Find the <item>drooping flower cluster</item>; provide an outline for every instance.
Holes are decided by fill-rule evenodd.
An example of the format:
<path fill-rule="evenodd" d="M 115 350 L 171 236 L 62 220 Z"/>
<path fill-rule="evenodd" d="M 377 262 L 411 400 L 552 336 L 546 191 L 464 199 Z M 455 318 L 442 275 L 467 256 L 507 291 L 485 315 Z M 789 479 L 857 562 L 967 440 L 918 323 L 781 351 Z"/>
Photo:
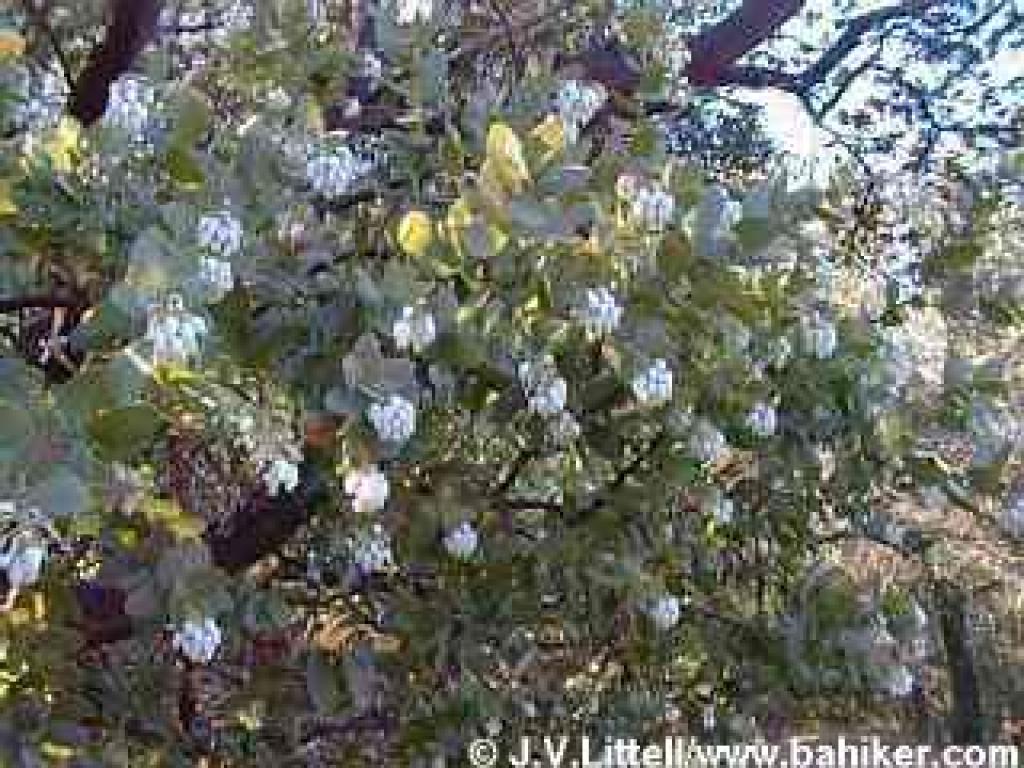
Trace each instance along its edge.
<path fill-rule="evenodd" d="M 9 605 L 21 589 L 34 585 L 39 580 L 47 555 L 47 546 L 37 529 L 21 527 L 5 537 L 0 545 L 0 569 L 4 573 L 9 590 L 6 596 Z M 17 519 L 15 502 L 5 501 L 0 503 L 0 521 L 7 522 Z"/>
<path fill-rule="evenodd" d="M 212 661 L 222 641 L 221 630 L 214 618 L 207 617 L 201 620 L 192 619 L 185 622 L 175 631 L 172 642 L 173 648 L 193 663 L 200 664 L 207 664 Z"/>
<path fill-rule="evenodd" d="M 1000 520 L 1001 526 L 1011 535 L 1017 538 L 1024 538 L 1024 494 L 1018 490 L 1010 494 L 1004 503 Z"/>
<path fill-rule="evenodd" d="M 567 400 L 567 383 L 559 374 L 552 355 L 546 355 L 537 362 L 525 361 L 521 362 L 518 368 L 518 378 L 526 396 L 529 410 L 541 416 L 556 416 L 565 409 Z"/>
<path fill-rule="evenodd" d="M 172 294 L 165 302 L 154 304 L 150 309 L 145 339 L 151 344 L 153 365 L 172 364 L 185 365 L 196 360 L 200 356 L 202 339 L 208 334 L 207 322 L 200 316 L 189 312 L 185 309 L 184 300 L 180 294 Z"/>
<path fill-rule="evenodd" d="M 743 216 L 743 204 L 734 199 L 727 188 L 717 184 L 707 186 L 701 201 L 689 217 L 691 234 L 698 252 L 713 257 L 721 257 L 729 253 L 735 238 L 734 228 Z"/>
<path fill-rule="evenodd" d="M 675 200 L 660 182 L 644 179 L 632 174 L 623 174 L 617 180 L 616 191 L 620 199 L 626 206 L 626 219 L 632 225 L 647 232 L 662 232 L 670 225 L 675 214 Z"/>
<path fill-rule="evenodd" d="M 475 554 L 479 543 L 479 536 L 474 526 L 469 521 L 463 521 L 460 525 L 452 529 L 444 538 L 444 546 L 449 555 L 459 560 L 468 560 Z"/>
<path fill-rule="evenodd" d="M 232 266 L 230 262 L 208 257 L 203 257 L 200 262 L 199 281 L 204 293 L 208 296 L 211 303 L 218 303 L 234 288 L 234 282 Z"/>
<path fill-rule="evenodd" d="M 344 482 L 345 493 L 353 498 L 353 507 L 357 513 L 372 513 L 384 508 L 389 496 L 389 485 L 387 477 L 375 466 L 370 466 L 352 470 L 346 475 Z"/>
<path fill-rule="evenodd" d="M 273 497 L 281 493 L 291 493 L 298 487 L 300 480 L 299 466 L 303 458 L 302 449 L 291 430 L 283 426 L 283 419 L 265 411 L 246 409 L 230 418 L 237 435 L 236 442 L 247 455 L 251 463 L 257 468 L 267 490 Z"/>
<path fill-rule="evenodd" d="M 433 343 L 436 338 L 436 325 L 433 315 L 428 311 L 420 307 L 404 306 L 400 315 L 393 325 L 392 331 L 396 345 L 401 350 L 411 349 L 418 354 L 422 352 Z"/>
<path fill-rule="evenodd" d="M 777 429 L 778 418 L 776 410 L 771 404 L 764 402 L 758 402 L 753 407 L 749 413 L 747 419 L 747 425 L 757 436 L 766 438 L 774 435 Z"/>
<path fill-rule="evenodd" d="M 297 488 L 300 478 L 298 465 L 294 462 L 284 458 L 275 458 L 265 465 L 262 474 L 263 479 L 268 491 L 272 496 L 276 496 L 282 492 L 291 493 Z"/>
<path fill-rule="evenodd" d="M 588 338 L 592 340 L 604 337 L 613 333 L 619 326 L 623 312 L 623 308 L 618 302 L 615 296 L 608 287 L 602 286 L 587 290 L 585 304 L 579 312 Z"/>
<path fill-rule="evenodd" d="M 26 69 L 21 79 L 19 91 L 23 96 L 16 106 L 14 112 L 14 118 L 18 126 L 31 133 L 42 131 L 56 124 L 65 111 L 68 94 L 68 86 L 64 78 L 52 71 L 43 71 L 36 73 L 29 73 Z"/>
<path fill-rule="evenodd" d="M 347 540 L 348 549 L 353 562 L 357 569 L 364 575 L 386 572 L 394 566 L 394 558 L 390 536 L 380 524 L 374 524 L 371 528 L 361 530 Z"/>
<path fill-rule="evenodd" d="M 690 453 L 702 463 L 715 464 L 727 457 L 731 451 L 726 437 L 717 427 L 706 421 L 700 421 L 695 427 L 691 435 L 689 445 Z"/>
<path fill-rule="evenodd" d="M 388 443 L 402 444 L 408 441 L 414 434 L 416 427 L 416 410 L 415 405 L 398 394 L 390 396 L 384 403 L 376 402 L 371 404 L 367 412 L 368 418 L 381 440 Z"/>
<path fill-rule="evenodd" d="M 581 428 L 579 422 L 571 411 L 564 409 L 549 420 L 549 428 L 551 437 L 555 445 L 559 447 L 563 447 L 567 446 L 579 438 L 581 434 Z"/>
<path fill-rule="evenodd" d="M 710 508 L 712 517 L 718 525 L 731 525 L 735 518 L 735 501 L 716 487 L 710 497 Z"/>
<path fill-rule="evenodd" d="M 607 90 L 599 83 L 586 83 L 576 80 L 567 80 L 561 84 L 556 96 L 556 106 L 564 128 L 566 141 L 571 144 L 578 141 L 581 130 L 589 124 L 607 100 Z"/>
<path fill-rule="evenodd" d="M 120 77 L 111 85 L 109 105 L 104 115 L 104 121 L 136 144 L 143 144 L 149 141 L 154 108 L 156 104 L 156 93 L 154 87 L 144 79 L 134 75 Z"/>
<path fill-rule="evenodd" d="M 315 150 L 312 156 L 307 159 L 305 172 L 306 179 L 314 194 L 329 200 L 343 197 L 351 192 L 356 182 L 372 169 L 372 162 L 359 155 L 347 146 L 341 146 L 330 150 Z"/>
<path fill-rule="evenodd" d="M 647 407 L 653 407 L 665 404 L 671 400 L 673 392 L 673 375 L 664 359 L 658 358 L 648 368 L 634 377 L 632 381 L 632 388 L 634 396 L 640 405 Z"/>
<path fill-rule="evenodd" d="M 396 20 L 399 25 L 409 25 L 417 22 L 428 23 L 433 12 L 433 4 L 432 0 L 397 0 L 396 15 Z"/>
<path fill-rule="evenodd" d="M 831 359 L 835 354 L 838 342 L 838 335 L 834 324 L 822 315 L 815 313 L 809 320 L 805 321 L 803 329 L 804 343 L 808 352 L 814 357 L 820 360 Z"/>
<path fill-rule="evenodd" d="M 223 259 L 230 260 L 240 252 L 243 241 L 243 227 L 241 221 L 228 210 L 222 210 L 203 215 L 198 222 L 197 235 L 200 247 Z"/>
<path fill-rule="evenodd" d="M 654 625 L 660 631 L 668 631 L 674 628 L 681 619 L 682 611 L 682 602 L 678 596 L 666 593 L 654 599 L 648 609 L 648 614 Z"/>
<path fill-rule="evenodd" d="M 897 664 L 886 668 L 882 681 L 882 689 L 889 695 L 896 698 L 904 698 L 908 696 L 914 691 L 915 679 L 909 668 L 904 664 Z"/>

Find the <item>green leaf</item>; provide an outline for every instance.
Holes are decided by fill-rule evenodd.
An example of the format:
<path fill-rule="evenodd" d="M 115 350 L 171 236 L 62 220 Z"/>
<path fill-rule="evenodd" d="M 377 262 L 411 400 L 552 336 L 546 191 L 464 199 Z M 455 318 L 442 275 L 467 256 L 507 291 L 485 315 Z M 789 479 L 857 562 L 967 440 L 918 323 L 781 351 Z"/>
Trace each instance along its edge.
<path fill-rule="evenodd" d="M 88 510 L 91 499 L 89 489 L 83 480 L 66 467 L 58 466 L 40 483 L 31 490 L 28 496 L 28 504 L 37 508 L 47 517 L 56 519 L 81 515 Z"/>
<path fill-rule="evenodd" d="M 102 457 L 109 460 L 127 461 L 133 458 L 150 446 L 163 425 L 162 417 L 154 407 L 148 404 L 138 404 L 97 413 L 90 421 L 88 429 L 91 437 L 96 443 Z"/>
<path fill-rule="evenodd" d="M 186 186 L 202 186 L 206 179 L 205 173 L 192 150 L 180 144 L 172 144 L 167 151 L 164 158 L 164 165 L 173 181 Z"/>
<path fill-rule="evenodd" d="M 185 88 L 178 97 L 176 105 L 176 118 L 171 143 L 181 147 L 192 147 L 203 138 L 209 130 L 211 121 L 211 110 L 205 96 L 200 92 L 191 88 Z"/>
<path fill-rule="evenodd" d="M 9 462 L 14 463 L 31 443 L 35 430 L 30 413 L 23 408 L 18 406 L 0 403 L 0 462 Z"/>
<path fill-rule="evenodd" d="M 341 692 L 334 670 L 321 652 L 313 650 L 307 655 L 305 673 L 306 689 L 315 708 L 321 714 L 329 714 L 338 710 L 341 702 Z"/>

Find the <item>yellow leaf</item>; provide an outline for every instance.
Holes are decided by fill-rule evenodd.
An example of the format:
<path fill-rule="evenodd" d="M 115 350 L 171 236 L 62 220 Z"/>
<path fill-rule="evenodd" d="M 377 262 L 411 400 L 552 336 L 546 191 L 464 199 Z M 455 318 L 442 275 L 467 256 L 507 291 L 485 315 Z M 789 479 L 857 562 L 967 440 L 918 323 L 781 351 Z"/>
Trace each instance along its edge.
<path fill-rule="evenodd" d="M 21 56 L 24 52 L 26 44 L 24 38 L 16 32 L 12 30 L 0 30 L 0 58 L 16 58 Z"/>
<path fill-rule="evenodd" d="M 530 176 L 522 145 L 517 135 L 507 124 L 497 122 L 492 124 L 488 132 L 487 141 L 487 159 L 492 167 L 499 181 L 506 187 L 516 191 L 522 183 L 529 180 Z"/>
<path fill-rule="evenodd" d="M 11 191 L 11 184 L 9 180 L 4 179 L 0 179 L 0 216 L 5 216 L 17 214 L 18 209 L 12 198 Z"/>
<path fill-rule="evenodd" d="M 421 256 L 429 246 L 433 238 L 431 218 L 424 212 L 416 210 L 408 213 L 402 218 L 398 228 L 398 239 L 400 247 L 410 256 Z"/>
<path fill-rule="evenodd" d="M 472 210 L 467 200 L 463 197 L 459 197 L 456 201 L 449 206 L 447 217 L 447 226 L 450 236 L 459 231 L 467 229 L 472 225 Z"/>
<path fill-rule="evenodd" d="M 566 146 L 564 124 L 561 118 L 557 115 L 552 114 L 534 128 L 530 135 L 542 144 L 545 150 L 541 161 L 547 163 L 557 154 L 564 150 Z"/>
<path fill-rule="evenodd" d="M 65 172 L 72 170 L 73 162 L 78 151 L 81 136 L 79 123 L 75 119 L 64 116 L 60 121 L 48 140 L 43 145 L 44 151 L 49 158 L 55 170 Z"/>

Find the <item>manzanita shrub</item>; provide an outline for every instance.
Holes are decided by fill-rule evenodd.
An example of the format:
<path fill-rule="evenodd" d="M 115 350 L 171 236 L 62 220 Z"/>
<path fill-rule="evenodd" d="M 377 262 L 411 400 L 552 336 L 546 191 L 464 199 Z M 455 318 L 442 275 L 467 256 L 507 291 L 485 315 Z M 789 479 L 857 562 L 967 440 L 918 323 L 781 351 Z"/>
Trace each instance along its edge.
<path fill-rule="evenodd" d="M 853 180 L 819 188 L 775 172 L 712 180 L 707 167 L 666 150 L 665 121 L 641 108 L 642 98 L 683 105 L 678 45 L 661 10 L 578 2 L 508 21 L 524 40 L 510 57 L 489 56 L 498 39 L 463 8 L 401 2 L 368 11 L 374 51 L 353 49 L 336 17 L 311 18 L 309 3 L 272 2 L 218 20 L 217 35 L 151 47 L 113 86 L 104 119 L 86 127 L 62 114 L 64 85 L 23 51 L 28 13 L 1 36 L 3 145 L 0 161 L 0 294 L 13 298 L 0 338 L 0 496 L 6 600 L 1 637 L 3 742 L 16 764 L 193 765 L 202 755 L 228 765 L 461 763 L 465 743 L 480 735 L 701 733 L 710 739 L 750 737 L 744 705 L 759 694 L 909 696 L 914 671 L 882 647 L 919 642 L 928 617 L 906 594 L 871 603 L 823 563 L 824 540 L 858 532 L 912 551 L 915 545 L 880 522 L 879 490 L 907 468 L 900 461 L 918 431 L 951 410 L 946 399 L 908 396 L 932 334 L 928 292 L 906 268 L 884 276 L 870 312 L 836 287 Z M 631 96 L 553 70 L 551 52 L 582 45 L 611 23 L 636 53 L 643 76 Z M 939 220 L 935 247 L 968 248 Z M 376 100 L 344 99 L 353 80 Z"/>

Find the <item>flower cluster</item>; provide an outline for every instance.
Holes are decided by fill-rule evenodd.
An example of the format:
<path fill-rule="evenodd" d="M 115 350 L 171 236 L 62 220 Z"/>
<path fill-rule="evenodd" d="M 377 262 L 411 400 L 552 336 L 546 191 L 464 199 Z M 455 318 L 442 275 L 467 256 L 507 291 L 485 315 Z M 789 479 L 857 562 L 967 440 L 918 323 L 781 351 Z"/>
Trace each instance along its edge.
<path fill-rule="evenodd" d="M 253 465 L 257 467 L 268 493 L 275 496 L 282 492 L 290 493 L 298 487 L 300 477 L 299 466 L 303 457 L 302 450 L 291 430 L 283 426 L 278 415 L 246 407 L 230 415 L 229 421 L 237 433 L 236 443 L 248 456 Z"/>
<path fill-rule="evenodd" d="M 230 262 L 208 257 L 203 257 L 200 263 L 199 280 L 202 288 L 213 304 L 219 302 L 233 289 L 234 281 L 232 267 Z"/>
<path fill-rule="evenodd" d="M 714 464 L 719 462 L 729 455 L 730 449 L 728 442 L 724 434 L 713 425 L 706 421 L 701 421 L 696 425 L 690 439 L 689 448 L 692 455 L 703 463 Z"/>
<path fill-rule="evenodd" d="M 243 240 L 243 225 L 230 211 L 223 210 L 203 215 L 198 222 L 197 234 L 199 243 L 202 248 L 224 259 L 231 259 L 238 254 L 241 249 Z"/>
<path fill-rule="evenodd" d="M 201 620 L 189 620 L 183 623 L 174 633 L 172 643 L 174 649 L 192 662 L 198 664 L 208 664 L 213 658 L 222 641 L 222 633 L 216 621 L 209 616 Z"/>
<path fill-rule="evenodd" d="M 613 333 L 619 326 L 623 312 L 623 308 L 609 288 L 603 286 L 590 289 L 586 292 L 586 301 L 579 313 L 587 335 L 591 340 L 607 336 Z"/>
<path fill-rule="evenodd" d="M 432 0 L 397 0 L 396 17 L 397 23 L 401 25 L 409 25 L 417 22 L 428 23 L 433 13 L 433 5 Z"/>
<path fill-rule="evenodd" d="M 110 102 L 104 117 L 105 122 L 137 144 L 147 143 L 149 135 L 153 109 L 156 103 L 155 90 L 151 84 L 136 76 L 123 76 L 113 83 L 110 90 Z"/>
<path fill-rule="evenodd" d="M 668 631 L 674 628 L 681 619 L 683 603 L 678 596 L 666 593 L 654 599 L 648 608 L 648 614 L 656 628 L 660 631 Z"/>
<path fill-rule="evenodd" d="M 835 354 L 838 342 L 838 335 L 835 326 L 826 318 L 816 312 L 809 320 L 805 321 L 803 330 L 804 338 L 804 343 L 809 353 L 814 357 L 820 360 L 831 359 Z"/>
<path fill-rule="evenodd" d="M 356 568 L 364 575 L 385 572 L 394 566 L 394 559 L 390 536 L 380 524 L 374 524 L 371 528 L 361 530 L 347 540 L 349 551 Z"/>
<path fill-rule="evenodd" d="M 30 132 L 41 131 L 56 124 L 65 110 L 68 94 L 68 87 L 64 78 L 51 71 L 30 74 L 26 71 L 19 90 L 25 94 L 14 110 L 14 117 L 19 126 Z"/>
<path fill-rule="evenodd" d="M 275 458 L 266 464 L 263 469 L 262 476 L 268 491 L 272 496 L 277 496 L 280 492 L 291 493 L 296 489 L 299 483 L 299 468 L 296 463 L 285 458 Z"/>
<path fill-rule="evenodd" d="M 47 547 L 39 535 L 34 530 L 22 529 L 7 537 L 0 549 L 0 569 L 4 572 L 10 592 L 7 600 L 11 599 L 23 588 L 35 584 L 39 579 L 47 554 Z M 15 505 L 10 502 L 2 502 L 0 506 L 0 511 L 5 518 L 14 516 Z"/>
<path fill-rule="evenodd" d="M 718 525 L 728 525 L 732 524 L 735 518 L 735 504 L 734 500 L 716 488 L 710 499 L 710 507 L 712 517 Z"/>
<path fill-rule="evenodd" d="M 368 411 L 368 418 L 381 440 L 385 442 L 400 444 L 407 442 L 414 434 L 416 427 L 416 410 L 415 405 L 398 394 L 390 396 L 384 403 L 375 402 L 370 405 Z"/>
<path fill-rule="evenodd" d="M 387 477 L 375 466 L 369 466 L 359 469 L 351 470 L 346 476 L 344 482 L 345 493 L 353 498 L 353 507 L 357 513 L 372 513 L 384 508 L 389 496 L 389 485 Z"/>
<path fill-rule="evenodd" d="M 569 80 L 562 83 L 556 95 L 556 106 L 563 125 L 567 142 L 574 143 L 578 140 L 581 130 L 588 125 L 607 100 L 607 90 L 599 83 L 586 83 L 576 80 Z"/>
<path fill-rule="evenodd" d="M 449 555 L 459 560 L 468 560 L 474 555 L 478 547 L 479 541 L 478 533 L 471 523 L 465 521 L 449 532 L 444 538 L 444 546 Z"/>
<path fill-rule="evenodd" d="M 542 416 L 556 416 L 565 409 L 567 400 L 567 383 L 559 374 L 552 355 L 547 355 L 537 362 L 523 361 L 518 368 L 518 378 L 526 396 L 529 410 Z"/>
<path fill-rule="evenodd" d="M 1001 523 L 1002 527 L 1011 535 L 1018 538 L 1024 537 L 1024 495 L 1018 491 L 1010 495 L 1006 500 L 1002 508 Z"/>
<path fill-rule="evenodd" d="M 206 322 L 201 316 L 190 313 L 185 308 L 183 299 L 180 294 L 172 294 L 165 302 L 156 304 L 150 308 L 146 337 L 152 348 L 152 357 L 154 365 L 169 364 L 179 364 L 184 365 L 196 360 L 200 356 L 202 338 L 209 332 Z"/>
<path fill-rule="evenodd" d="M 617 179 L 616 190 L 619 197 L 627 206 L 627 220 L 638 228 L 651 232 L 662 232 L 670 225 L 675 213 L 675 200 L 660 182 L 644 180 L 632 174 L 623 174 Z"/>
<path fill-rule="evenodd" d="M 777 429 L 778 416 L 776 410 L 771 404 L 764 402 L 758 402 L 753 407 L 749 413 L 747 419 L 747 425 L 757 436 L 766 438 L 774 435 Z"/>
<path fill-rule="evenodd" d="M 647 407 L 652 407 L 663 405 L 671 400 L 673 392 L 673 375 L 664 359 L 658 358 L 646 370 L 636 375 L 632 381 L 632 388 L 634 396 L 641 405 Z"/>
<path fill-rule="evenodd" d="M 346 146 L 342 146 L 328 151 L 317 151 L 306 161 L 306 179 L 315 194 L 326 199 L 337 199 L 350 193 L 355 183 L 371 169 L 372 163 Z"/>
<path fill-rule="evenodd" d="M 549 426 L 551 437 L 555 445 L 561 447 L 567 446 L 579 438 L 581 431 L 580 425 L 573 413 L 566 408 L 550 419 Z"/>
<path fill-rule="evenodd" d="M 400 315 L 393 325 L 392 332 L 397 347 L 403 351 L 411 348 L 417 354 L 422 352 L 433 343 L 436 338 L 436 326 L 434 318 L 430 312 L 417 307 L 404 306 Z"/>

